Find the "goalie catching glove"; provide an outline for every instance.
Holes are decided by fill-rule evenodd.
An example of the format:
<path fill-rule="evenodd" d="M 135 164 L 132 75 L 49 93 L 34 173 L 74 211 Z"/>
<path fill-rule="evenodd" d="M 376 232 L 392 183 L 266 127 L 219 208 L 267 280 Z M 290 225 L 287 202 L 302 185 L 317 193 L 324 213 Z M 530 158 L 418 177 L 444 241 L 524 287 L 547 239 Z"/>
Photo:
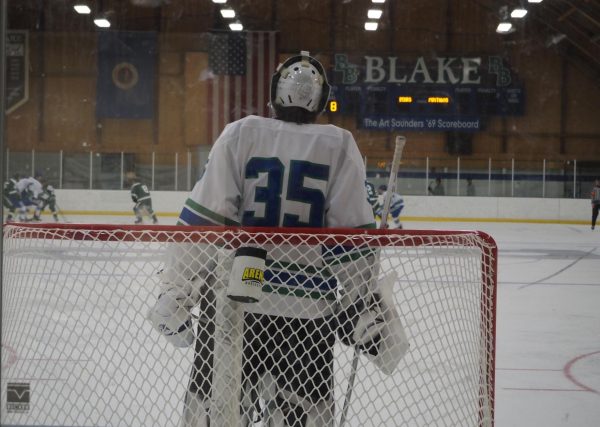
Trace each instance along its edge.
<path fill-rule="evenodd" d="M 398 364 L 409 349 L 409 343 L 401 321 L 394 305 L 392 289 L 396 279 L 395 273 L 391 273 L 380 282 L 377 291 L 368 296 L 360 295 L 350 303 L 342 301 L 338 315 L 338 335 L 343 343 L 350 346 L 355 346 L 385 374 L 391 375 Z"/>
<path fill-rule="evenodd" d="M 162 335 L 173 345 L 177 347 L 188 347 L 194 342 L 195 336 L 192 326 L 191 317 L 191 308 L 196 304 L 192 297 L 182 289 L 173 287 L 160 294 L 156 303 L 148 312 L 147 318 L 155 329 Z"/>
<path fill-rule="evenodd" d="M 213 281 L 211 274 L 217 264 L 216 248 L 212 248 L 207 244 L 199 244 L 183 243 L 170 246 L 166 252 L 165 269 L 160 271 L 161 291 L 157 301 L 147 314 L 147 319 L 157 331 L 176 347 L 188 347 L 194 342 L 195 336 L 192 325 L 191 310 L 200 300 L 203 290 Z"/>

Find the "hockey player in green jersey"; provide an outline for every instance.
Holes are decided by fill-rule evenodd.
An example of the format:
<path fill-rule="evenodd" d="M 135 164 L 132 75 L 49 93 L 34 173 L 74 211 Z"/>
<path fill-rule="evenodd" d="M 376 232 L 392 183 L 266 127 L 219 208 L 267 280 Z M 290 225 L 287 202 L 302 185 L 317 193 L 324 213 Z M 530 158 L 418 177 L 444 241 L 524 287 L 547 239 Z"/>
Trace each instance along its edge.
<path fill-rule="evenodd" d="M 373 210 L 374 215 L 376 214 L 376 210 L 378 201 L 378 194 L 376 190 L 374 185 L 370 182 L 369 181 L 365 181 L 365 185 L 367 192 L 367 199 Z"/>
<path fill-rule="evenodd" d="M 133 208 L 133 211 L 136 217 L 135 224 L 139 224 L 143 223 L 143 216 L 149 216 L 152 220 L 153 224 L 157 224 L 158 220 L 156 215 L 153 210 L 151 196 L 148 188 L 145 184 L 141 183 L 134 172 L 128 172 L 126 177 L 129 185 L 131 185 L 130 192 L 132 200 L 135 204 Z"/>
<path fill-rule="evenodd" d="M 20 194 L 16 187 L 20 177 L 16 174 L 3 184 L 3 205 L 9 212 L 5 221 L 10 222 L 14 220 L 15 211 L 18 209 L 19 221 L 26 221 L 26 209 L 22 202 Z"/>
<path fill-rule="evenodd" d="M 33 220 L 37 221 L 41 221 L 41 214 L 47 206 L 49 208 L 55 221 L 57 222 L 59 221 L 56 200 L 56 196 L 55 191 L 53 186 L 48 184 L 49 183 L 42 182 L 43 188 L 42 192 L 38 195 L 37 202 L 37 207 L 34 215 Z"/>

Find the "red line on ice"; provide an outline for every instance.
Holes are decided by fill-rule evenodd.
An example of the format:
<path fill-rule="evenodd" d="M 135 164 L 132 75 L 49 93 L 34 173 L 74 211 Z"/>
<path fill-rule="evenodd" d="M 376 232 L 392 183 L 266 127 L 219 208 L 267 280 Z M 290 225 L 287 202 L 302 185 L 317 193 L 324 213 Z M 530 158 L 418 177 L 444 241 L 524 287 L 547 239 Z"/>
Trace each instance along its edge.
<path fill-rule="evenodd" d="M 13 365 L 17 360 L 17 353 L 15 349 L 7 345 L 3 344 L 1 344 L 4 350 L 8 353 L 6 365 L 2 365 L 1 367 L 2 369 L 6 369 Z"/>
<path fill-rule="evenodd" d="M 583 390 L 598 394 L 600 394 L 600 392 L 588 386 L 577 380 L 574 376 L 572 372 L 572 367 L 578 362 L 588 357 L 593 355 L 600 354 L 600 351 L 596 351 L 594 352 L 580 355 L 571 360 L 564 366 L 563 371 L 564 374 L 567 378 L 569 380 L 576 385 L 582 388 Z"/>

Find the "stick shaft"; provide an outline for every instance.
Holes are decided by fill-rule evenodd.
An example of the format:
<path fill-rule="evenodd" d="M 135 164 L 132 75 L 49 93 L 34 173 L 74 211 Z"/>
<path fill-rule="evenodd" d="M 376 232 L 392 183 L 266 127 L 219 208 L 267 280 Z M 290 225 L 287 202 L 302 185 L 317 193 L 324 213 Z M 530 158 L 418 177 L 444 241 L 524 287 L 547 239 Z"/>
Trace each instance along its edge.
<path fill-rule="evenodd" d="M 405 136 L 396 136 L 394 153 L 391 166 L 390 175 L 388 181 L 388 185 L 383 205 L 381 218 L 380 229 L 387 228 L 387 219 L 392 195 L 395 189 L 396 179 L 398 170 L 406 140 Z M 348 380 L 348 384 L 344 402 L 340 419 L 340 427 L 344 426 L 346 421 L 352 395 L 355 378 L 358 365 L 359 351 L 355 346 L 351 367 L 351 371 Z M 379 266 L 379 250 L 376 253 L 375 267 Z M 373 280 L 377 280 L 379 269 L 375 268 Z"/>
<path fill-rule="evenodd" d="M 399 165 L 402 157 L 402 153 L 407 139 L 403 136 L 398 135 L 396 138 L 394 154 L 391 166 L 390 175 L 388 181 L 387 189 L 382 209 L 380 229 L 387 228 L 387 221 L 392 195 L 395 191 L 397 175 L 399 169 Z"/>

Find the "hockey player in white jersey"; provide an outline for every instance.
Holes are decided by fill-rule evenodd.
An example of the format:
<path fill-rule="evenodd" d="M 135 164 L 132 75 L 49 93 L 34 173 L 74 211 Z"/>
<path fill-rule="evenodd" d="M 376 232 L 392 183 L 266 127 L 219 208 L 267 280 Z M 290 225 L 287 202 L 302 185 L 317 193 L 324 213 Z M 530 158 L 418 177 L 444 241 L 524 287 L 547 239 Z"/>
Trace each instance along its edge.
<path fill-rule="evenodd" d="M 31 207 L 36 210 L 38 206 L 38 200 L 39 196 L 43 193 L 43 187 L 40 181 L 37 179 L 39 176 L 35 178 L 31 177 L 20 178 L 16 184 L 16 190 L 20 195 L 22 203 L 26 210 Z"/>
<path fill-rule="evenodd" d="M 404 207 L 404 201 L 402 197 L 397 193 L 393 193 L 391 197 L 389 209 L 389 214 L 391 215 L 395 228 L 402 229 L 403 227 L 400 220 L 400 215 Z M 384 219 L 381 218 L 383 206 L 383 202 L 385 198 L 387 190 L 387 185 L 380 185 L 378 188 L 378 201 L 375 210 L 376 219 L 380 221 Z"/>
<path fill-rule="evenodd" d="M 43 187 L 40 181 L 33 177 L 27 177 L 19 180 L 16 185 L 17 190 L 21 195 L 21 197 L 27 197 L 30 199 L 36 199 L 43 191 Z"/>
<path fill-rule="evenodd" d="M 280 227 L 336 227 L 375 228 L 373 212 L 367 200 L 364 165 L 354 138 L 349 131 L 332 125 L 315 124 L 316 117 L 324 110 L 330 90 L 322 64 L 304 51 L 279 65 L 272 78 L 270 100 L 274 118 L 248 116 L 226 126 L 211 150 L 204 174 L 195 186 L 180 214 L 179 224 Z M 246 416 L 247 426 L 253 418 L 268 419 L 269 426 L 333 426 L 333 345 L 337 332 L 347 344 L 373 349 L 378 345 L 381 313 L 369 311 L 379 309 L 356 303 L 370 277 L 363 276 L 351 278 L 345 263 L 353 258 L 368 270 L 373 257 L 369 250 L 361 257 L 356 248 L 338 248 L 328 251 L 329 260 L 305 255 L 300 262 L 313 262 L 312 271 L 330 261 L 344 296 L 341 305 L 330 297 L 337 293 L 335 279 L 308 274 L 300 267 L 303 278 L 285 267 L 299 259 L 289 259 L 282 253 L 268 255 L 262 296 L 259 302 L 246 305 L 244 320 L 243 372 L 241 407 Z M 218 374 L 213 371 L 213 362 L 223 354 L 215 354 L 215 300 L 216 289 L 203 285 L 215 282 L 217 259 L 190 246 L 171 251 L 162 276 L 163 290 L 148 316 L 153 326 L 175 345 L 186 346 L 195 341 L 195 360 L 185 404 L 184 426 L 202 427 L 215 424 L 215 411 L 209 408 Z M 199 303 L 201 315 L 196 334 L 192 331 L 189 310 Z M 360 335 L 352 335 L 351 328 L 363 316 L 371 320 Z M 258 386 L 265 377 L 270 378 L 273 392 L 266 398 Z M 269 415 L 258 404 L 259 399 L 268 399 Z"/>

